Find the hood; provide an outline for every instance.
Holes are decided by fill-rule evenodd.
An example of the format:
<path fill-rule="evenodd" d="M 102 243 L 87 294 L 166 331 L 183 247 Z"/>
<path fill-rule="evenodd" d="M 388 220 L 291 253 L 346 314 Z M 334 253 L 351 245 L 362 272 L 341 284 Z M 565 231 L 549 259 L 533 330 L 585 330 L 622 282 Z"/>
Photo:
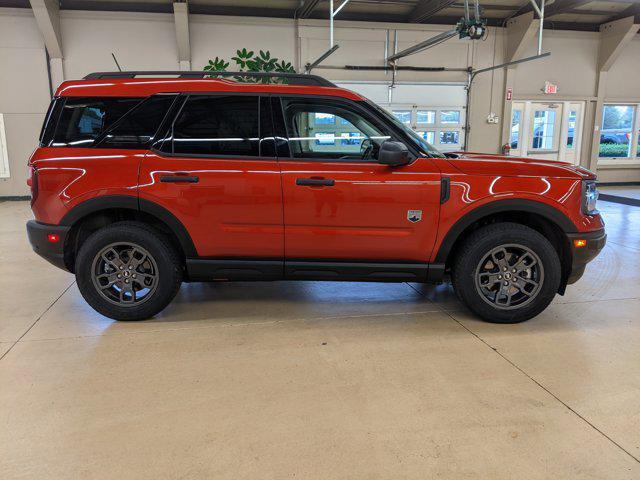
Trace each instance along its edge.
<path fill-rule="evenodd" d="M 502 155 L 470 152 L 454 152 L 447 154 L 449 163 L 455 168 L 463 173 L 470 175 L 528 176 L 583 179 L 595 179 L 596 177 L 594 173 L 582 167 L 565 162 L 522 157 L 514 157 Z"/>

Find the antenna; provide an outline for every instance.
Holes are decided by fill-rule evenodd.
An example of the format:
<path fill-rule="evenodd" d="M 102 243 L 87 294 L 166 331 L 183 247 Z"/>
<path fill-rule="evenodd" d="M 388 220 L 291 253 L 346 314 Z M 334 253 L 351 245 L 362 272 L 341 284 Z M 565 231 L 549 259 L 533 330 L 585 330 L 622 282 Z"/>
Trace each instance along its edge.
<path fill-rule="evenodd" d="M 111 54 L 114 61 L 119 71 L 121 72 L 122 70 L 118 62 L 114 53 L 112 52 Z"/>

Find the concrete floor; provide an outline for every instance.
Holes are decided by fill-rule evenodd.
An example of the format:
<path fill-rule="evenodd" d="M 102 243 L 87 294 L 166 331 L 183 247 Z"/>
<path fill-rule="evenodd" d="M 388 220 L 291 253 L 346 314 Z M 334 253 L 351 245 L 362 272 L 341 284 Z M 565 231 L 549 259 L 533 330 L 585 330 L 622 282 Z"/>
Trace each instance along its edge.
<path fill-rule="evenodd" d="M 27 242 L 23 223 L 31 216 L 27 202 L 4 202 L 0 210 L 0 478 L 67 479 L 205 479 L 348 479 L 639 479 L 640 470 L 640 208 L 601 202 L 610 242 L 582 280 L 535 319 L 520 325 L 492 325 L 474 319 L 455 299 L 450 288 L 403 284 L 261 283 L 184 285 L 174 303 L 157 319 L 135 323 L 115 323 L 93 312 L 81 299 L 72 277 L 34 256 Z"/>

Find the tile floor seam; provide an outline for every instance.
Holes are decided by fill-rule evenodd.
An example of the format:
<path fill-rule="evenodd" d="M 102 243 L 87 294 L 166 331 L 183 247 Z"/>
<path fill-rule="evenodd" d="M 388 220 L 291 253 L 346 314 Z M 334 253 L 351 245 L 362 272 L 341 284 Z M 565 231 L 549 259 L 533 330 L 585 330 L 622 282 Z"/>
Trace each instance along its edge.
<path fill-rule="evenodd" d="M 40 342 L 67 340 L 73 339 L 73 340 L 89 338 L 106 337 L 113 337 L 136 334 L 145 334 L 167 332 L 178 332 L 190 330 L 230 327 L 236 327 L 274 325 L 284 323 L 288 321 L 300 321 L 304 322 L 320 320 L 375 317 L 380 316 L 409 315 L 436 313 L 442 313 L 442 310 L 437 310 L 402 312 L 380 313 L 356 315 L 344 315 L 320 317 L 293 318 L 288 320 L 280 320 L 265 322 L 237 323 L 225 323 L 217 325 L 212 325 L 188 326 L 177 328 L 163 328 L 149 330 L 127 331 L 108 334 L 81 335 L 45 338 L 41 338 L 26 340 L 22 340 L 21 343 Z"/>
<path fill-rule="evenodd" d="M 628 456 L 640 464 L 640 459 L 635 456 L 603 431 L 597 427 L 586 418 L 555 394 L 510 359 L 473 331 L 458 320 L 448 312 L 445 313 L 455 322 L 498 355 L 518 371 L 525 376 L 571 412 L 578 418 L 591 427 L 595 431 Z"/>
<path fill-rule="evenodd" d="M 637 247 L 624 244 L 614 241 L 607 239 L 607 242 L 618 246 L 622 246 L 622 247 L 631 249 L 635 251 L 640 251 L 640 248 Z"/>
<path fill-rule="evenodd" d="M 75 281 L 74 281 L 69 284 L 51 304 L 45 309 L 27 329 L 9 348 L 9 349 L 0 356 L 0 361 L 14 348 L 16 344 L 20 342 L 23 338 L 53 306 L 57 303 L 64 294 L 74 285 Z"/>

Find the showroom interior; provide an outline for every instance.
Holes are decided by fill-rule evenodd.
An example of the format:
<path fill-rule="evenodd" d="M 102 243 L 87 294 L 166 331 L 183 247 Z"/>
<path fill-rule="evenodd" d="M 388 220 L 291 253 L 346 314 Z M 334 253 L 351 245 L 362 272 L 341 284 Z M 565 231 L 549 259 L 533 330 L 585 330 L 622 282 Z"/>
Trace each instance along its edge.
<path fill-rule="evenodd" d="M 0 478 L 273 478 L 640 479 L 640 179 L 640 0 L 552 0 L 401 0 L 0 0 L 0 416 Z M 606 225 L 607 244 L 578 281 L 533 320 L 513 325 L 482 322 L 461 303 L 449 283 L 303 281 L 183 283 L 173 302 L 157 316 L 140 322 L 118 322 L 97 313 L 84 302 L 73 274 L 56 268 L 32 252 L 24 227 L 32 217 L 27 163 L 38 142 L 47 109 L 59 85 L 95 72 L 199 71 L 217 64 L 235 72 L 246 52 L 268 53 L 297 72 L 321 76 L 376 103 L 441 152 L 471 152 L 565 162 L 598 174 L 598 208 Z M 349 123 L 327 115 L 315 115 L 317 145 L 355 136 Z M 476 41 L 450 31 L 476 4 L 487 30 Z M 388 59 L 438 35 L 446 39 L 393 61 Z"/>

